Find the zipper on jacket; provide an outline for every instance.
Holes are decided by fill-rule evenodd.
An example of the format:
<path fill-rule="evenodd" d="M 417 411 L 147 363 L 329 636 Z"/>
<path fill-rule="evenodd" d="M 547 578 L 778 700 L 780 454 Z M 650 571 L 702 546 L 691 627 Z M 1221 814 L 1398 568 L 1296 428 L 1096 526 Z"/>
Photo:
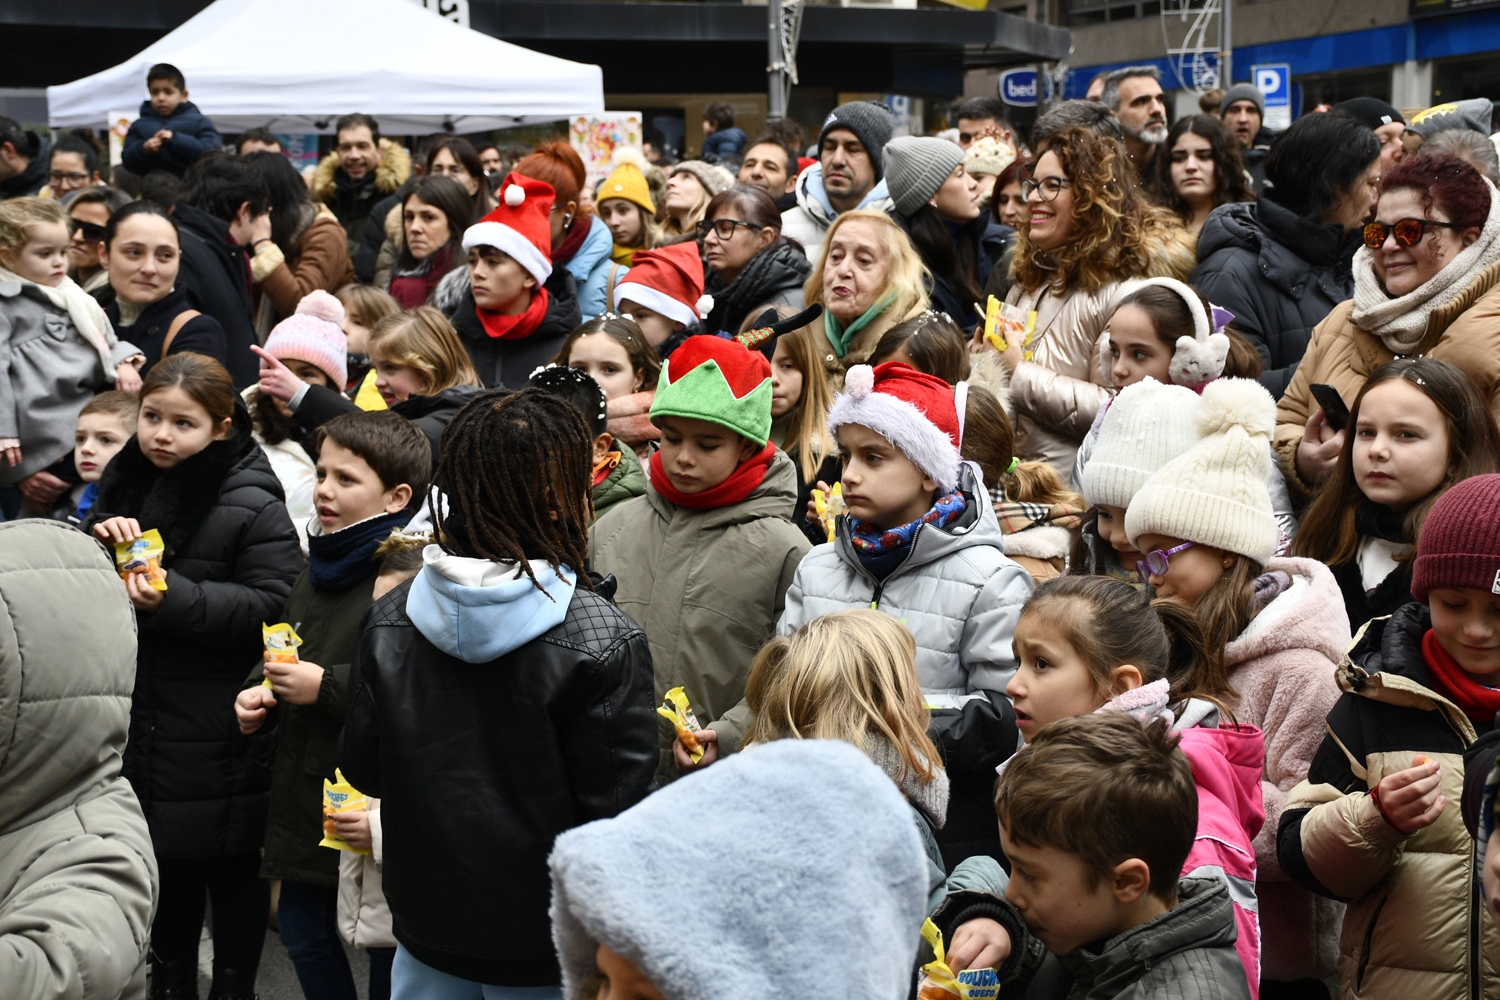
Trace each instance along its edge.
<path fill-rule="evenodd" d="M 1482 882 L 1470 871 L 1471 889 L 1468 910 L 1469 908 L 1469 994 L 1472 1000 L 1479 1000 L 1482 991 L 1480 981 L 1481 969 L 1480 942 L 1481 934 L 1479 921 L 1480 905 L 1483 898 Z"/>
<path fill-rule="evenodd" d="M 1387 896 L 1382 899 L 1375 909 L 1365 933 L 1364 941 L 1356 976 L 1356 993 L 1362 988 L 1363 978 L 1370 960 L 1374 933 L 1378 920 L 1389 897 Z"/>
<path fill-rule="evenodd" d="M 871 610 L 878 610 L 880 600 L 884 586 L 884 580 L 876 582 L 870 605 Z"/>

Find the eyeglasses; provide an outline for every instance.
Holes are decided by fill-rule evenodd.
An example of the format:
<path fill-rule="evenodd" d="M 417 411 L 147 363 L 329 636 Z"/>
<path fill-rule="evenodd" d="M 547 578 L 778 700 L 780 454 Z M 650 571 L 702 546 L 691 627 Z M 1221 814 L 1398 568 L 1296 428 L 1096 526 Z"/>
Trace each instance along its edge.
<path fill-rule="evenodd" d="M 714 221 L 703 220 L 698 223 L 696 229 L 700 238 L 706 237 L 712 231 L 720 241 L 727 242 L 733 238 L 736 227 L 742 227 L 752 230 L 762 228 L 753 224 L 733 219 L 721 219 Z"/>
<path fill-rule="evenodd" d="M 1039 193 L 1040 200 L 1047 202 L 1055 200 L 1063 189 L 1072 184 L 1070 180 L 1058 177 L 1048 177 L 1039 181 L 1031 179 L 1023 180 L 1021 186 L 1023 199 L 1028 199 L 1033 192 Z"/>
<path fill-rule="evenodd" d="M 86 241 L 97 242 L 104 240 L 106 233 L 106 228 L 97 224 L 77 219 L 70 220 L 72 234 L 81 234 Z"/>
<path fill-rule="evenodd" d="M 90 175 L 86 173 L 76 173 L 56 171 L 52 171 L 47 175 L 50 185 L 55 186 L 66 184 L 82 185 L 89 180 Z"/>
<path fill-rule="evenodd" d="M 1136 568 L 1140 578 L 1144 581 L 1150 576 L 1163 576 L 1168 572 L 1170 564 L 1170 557 L 1194 546 L 1194 542 L 1189 541 L 1166 550 L 1154 550 L 1146 555 L 1144 560 L 1136 561 Z"/>
<path fill-rule="evenodd" d="M 1363 229 L 1363 239 L 1366 247 L 1376 251 L 1381 248 L 1389 235 L 1393 234 L 1398 246 L 1411 247 L 1421 243 L 1429 226 L 1456 229 L 1468 228 L 1466 224 L 1440 222 L 1426 219 L 1406 218 L 1389 225 L 1377 221 L 1366 223 Z"/>

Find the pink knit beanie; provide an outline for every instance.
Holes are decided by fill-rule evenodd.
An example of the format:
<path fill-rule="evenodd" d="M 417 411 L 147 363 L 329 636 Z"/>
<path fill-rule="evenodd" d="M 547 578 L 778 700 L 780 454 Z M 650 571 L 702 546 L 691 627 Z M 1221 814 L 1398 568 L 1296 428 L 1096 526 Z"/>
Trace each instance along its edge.
<path fill-rule="evenodd" d="M 312 364 L 327 375 L 333 388 L 341 392 L 348 379 L 346 338 L 341 326 L 345 317 L 344 308 L 336 297 L 323 290 L 314 290 L 300 301 L 294 314 L 278 323 L 272 330 L 265 344 L 265 350 L 280 360 L 296 359 Z"/>

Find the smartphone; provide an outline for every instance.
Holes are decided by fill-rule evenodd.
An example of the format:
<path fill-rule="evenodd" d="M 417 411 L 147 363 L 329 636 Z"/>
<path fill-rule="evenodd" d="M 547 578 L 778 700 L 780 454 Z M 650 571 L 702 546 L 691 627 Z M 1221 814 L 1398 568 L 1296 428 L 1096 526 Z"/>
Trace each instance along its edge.
<path fill-rule="evenodd" d="M 1350 412 L 1336 388 L 1327 384 L 1312 384 L 1311 392 L 1323 410 L 1327 424 L 1335 431 L 1343 430 L 1347 425 Z"/>

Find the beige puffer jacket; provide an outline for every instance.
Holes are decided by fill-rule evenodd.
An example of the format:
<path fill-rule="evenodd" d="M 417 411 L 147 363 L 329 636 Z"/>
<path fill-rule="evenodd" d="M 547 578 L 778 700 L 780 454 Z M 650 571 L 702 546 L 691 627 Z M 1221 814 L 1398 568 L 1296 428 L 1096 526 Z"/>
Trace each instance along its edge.
<path fill-rule="evenodd" d="M 151 838 L 137 796 L 120 772 L 136 678 L 136 616 L 109 556 L 91 538 L 60 522 L 31 519 L 0 524 L 0 996 L 30 1000 L 133 1000 L 146 997 L 146 959 L 159 882 Z"/>
<path fill-rule="evenodd" d="M 372 842 L 372 854 L 362 855 L 349 851 L 342 852 L 340 859 L 337 911 L 337 922 L 340 935 L 350 943 L 363 948 L 379 947 L 392 948 L 397 944 L 393 934 L 391 913 L 383 891 L 381 868 L 383 864 L 383 831 L 379 798 L 370 797 L 367 801 Z"/>

